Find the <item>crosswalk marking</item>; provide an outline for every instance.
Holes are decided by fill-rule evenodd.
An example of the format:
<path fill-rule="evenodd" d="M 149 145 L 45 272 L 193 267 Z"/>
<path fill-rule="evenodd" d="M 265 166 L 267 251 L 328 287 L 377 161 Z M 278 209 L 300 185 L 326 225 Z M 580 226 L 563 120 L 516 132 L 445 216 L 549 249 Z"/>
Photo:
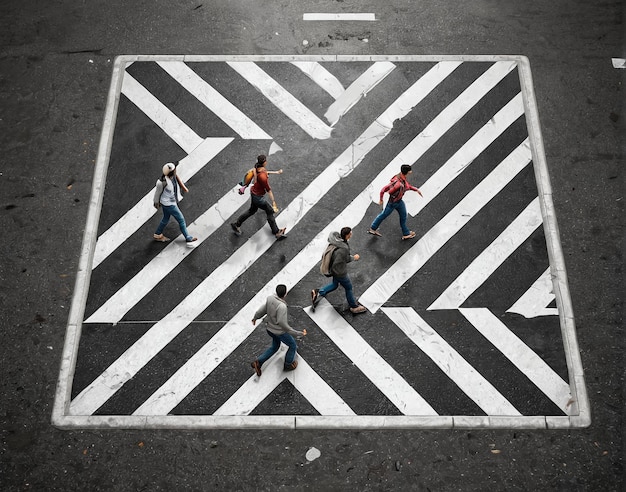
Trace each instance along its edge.
<path fill-rule="evenodd" d="M 304 310 L 309 316 L 345 354 L 368 378 L 404 415 L 437 415 L 437 413 L 409 383 L 367 343 L 345 319 L 339 315 L 332 305 L 325 298 L 321 300 L 314 314 L 309 306 Z"/>
<path fill-rule="evenodd" d="M 395 263 L 372 284 L 360 297 L 360 302 L 374 313 L 410 278 L 449 240 L 484 206 L 508 184 L 531 160 L 531 151 L 526 141 L 510 154 L 507 158 L 464 198 Z"/>
<path fill-rule="evenodd" d="M 555 300 L 555 295 L 553 291 L 552 277 L 549 266 L 533 284 L 507 311 L 508 312 L 520 314 L 527 318 L 533 318 L 539 316 L 543 316 L 558 315 L 558 308 L 548 308 L 547 306 Z"/>
<path fill-rule="evenodd" d="M 287 372 L 283 370 L 284 358 L 286 350 L 284 344 L 275 355 L 263 365 L 261 377 L 251 376 L 213 415 L 249 415 L 285 378 L 293 385 L 321 415 L 348 416 L 355 416 L 354 412 L 338 394 L 314 371 L 304 358 L 298 357 L 298 366 L 296 371 Z M 143 415 L 141 408 L 136 411 L 133 415 Z"/>
<path fill-rule="evenodd" d="M 346 113 L 375 87 L 389 74 L 395 69 L 395 64 L 388 62 L 377 62 L 372 65 L 351 84 L 330 106 L 324 116 L 333 127 L 339 120 Z"/>
<path fill-rule="evenodd" d="M 407 149 L 412 159 L 406 159 L 401 163 L 413 164 L 439 139 L 491 90 L 516 66 L 514 62 L 496 62 L 466 89 L 451 103 L 434 118 L 420 134 L 411 143 L 411 149 Z M 388 182 L 390 175 L 379 179 L 374 185 L 372 196 L 372 202 L 379 203 L 379 190 Z"/>
<path fill-rule="evenodd" d="M 157 212 L 153 205 L 154 188 L 153 188 L 99 237 L 95 248 L 92 269 L 94 269 L 124 242 L 149 219 Z M 199 171 L 232 142 L 234 138 L 207 138 L 187 156 L 179 162 L 178 173 L 185 182 Z"/>
<path fill-rule="evenodd" d="M 547 396 L 566 414 L 571 414 L 573 410 L 571 391 L 569 385 L 534 352 L 511 331 L 507 328 L 505 324 L 487 308 L 461 308 L 460 311 L 467 320 L 517 367 Z"/>
<path fill-rule="evenodd" d="M 153 121 L 188 154 L 189 154 L 203 142 L 203 139 L 192 130 L 183 122 L 169 109 L 128 73 L 124 73 L 121 92 Z"/>
<path fill-rule="evenodd" d="M 234 61 L 226 63 L 238 73 L 254 87 L 258 90 L 290 119 L 314 139 L 325 139 L 330 138 L 332 129 L 319 119 L 316 115 L 273 79 L 263 70 L 259 66 L 252 62 L 236 62 Z"/>
<path fill-rule="evenodd" d="M 283 210 L 280 216 L 281 225 L 291 230 L 307 211 L 325 195 L 335 183 L 352 172 L 364 158 L 391 131 L 394 121 L 404 116 L 456 68 L 459 63 L 451 63 L 443 67 L 436 66 L 408 89 L 368 127 L 362 135 L 309 184 L 310 185 Z M 145 267 L 137 280 L 132 280 L 106 302 L 89 318 L 88 322 L 119 322 L 128 311 L 170 271 L 186 256 L 173 247 L 168 247 Z M 209 276 L 192 294 L 193 299 L 197 290 L 204 299 L 212 300 L 220 294 L 219 287 L 225 288 L 257 259 L 272 244 L 263 229 L 247 243 Z M 209 230 L 203 230 L 200 236 L 207 236 L 216 228 L 223 224 L 233 212 L 233 201 L 227 200 L 226 206 L 212 207 L 215 212 L 201 218 L 199 224 L 208 226 Z M 176 256 L 177 261 L 162 261 L 170 255 Z M 158 269 L 159 275 L 151 274 L 151 269 Z M 209 289 L 214 293 L 209 296 Z M 204 305 L 204 301 L 200 301 L 200 305 Z"/>
<path fill-rule="evenodd" d="M 400 308 L 382 308 L 383 312 L 405 333 L 407 337 L 437 364 L 442 371 L 488 415 L 521 415 L 519 411 L 487 380 L 473 367 L 428 324 L 419 315 L 413 308 L 402 307 Z"/>
<path fill-rule="evenodd" d="M 455 179 L 486 149 L 508 128 L 524 113 L 523 97 L 520 92 L 500 110 L 477 132 L 445 163 L 419 187 L 423 195 L 431 200 L 440 193 Z M 407 193 L 404 197 L 408 214 L 412 216 L 416 215 L 430 202 L 413 193 Z"/>
<path fill-rule="evenodd" d="M 157 62 L 167 73 L 193 95 L 203 104 L 244 139 L 270 139 L 273 138 L 263 130 L 234 105 L 197 74 L 186 64 L 182 62 L 172 61 Z"/>
<path fill-rule="evenodd" d="M 160 271 L 159 279 L 169 272 L 181 273 L 189 267 L 198 268 L 203 278 L 211 271 L 202 266 L 202 256 L 208 253 L 207 247 L 216 244 L 214 234 L 245 200 L 234 189 L 222 190 L 223 196 L 208 200 L 205 195 L 193 193 L 194 201 L 201 200 L 204 212 L 190 226 L 200 238 L 195 249 L 188 249 L 179 240 L 163 247 L 157 257 L 137 258 L 136 265 L 138 273 L 119 290 L 106 280 L 109 274 L 116 278 L 124 278 L 115 271 L 121 252 L 107 262 L 108 255 L 120 246 L 135 250 L 141 240 L 135 232 L 145 229 L 145 220 L 154 214 L 151 204 L 152 190 L 144 198 L 148 207 L 139 211 L 139 203 L 129 211 L 114 204 L 102 218 L 108 220 L 123 216 L 112 227 L 98 238 L 97 218 L 102 204 L 112 205 L 106 198 L 110 186 L 116 191 L 112 172 L 107 180 L 106 163 L 118 135 L 112 132 L 116 111 L 124 111 L 122 118 L 134 117 L 138 113 L 127 104 L 116 105 L 122 91 L 125 71 L 135 58 L 127 58 L 116 64 L 105 124 L 108 129 L 103 131 L 97 176 L 94 180 L 93 205 L 97 212 L 90 211 L 81 261 L 81 271 L 88 272 L 80 276 L 71 312 L 61 374 L 53 416 L 54 425 L 73 426 L 100 424 L 118 426 L 193 426 L 198 424 L 207 426 L 280 427 L 323 426 L 378 425 L 407 426 L 442 425 L 446 427 L 491 425 L 491 416 L 510 421 L 511 425 L 552 426 L 573 419 L 571 425 L 576 426 L 589 420 L 584 406 L 586 398 L 581 374 L 580 361 L 567 351 L 573 348 L 576 353 L 576 344 L 571 342 L 573 326 L 566 284 L 558 266 L 552 264 L 554 258 L 562 262 L 556 227 L 552 218 L 550 197 L 545 194 L 549 189 L 539 131 L 536 122 L 536 109 L 527 62 L 521 57 L 403 57 L 399 56 L 361 57 L 318 57 L 312 56 L 292 57 L 191 57 L 153 57 L 148 63 L 138 62 L 132 72 L 140 80 L 153 73 L 156 65 L 163 67 L 162 77 L 155 81 L 158 91 L 151 95 L 128 75 L 126 89 L 129 101 L 139 99 L 137 107 L 146 114 L 178 144 L 187 147 L 187 157 L 181 161 L 180 173 L 191 167 L 191 157 L 202 168 L 221 151 L 211 149 L 212 145 L 184 124 L 185 112 L 203 104 L 236 133 L 235 139 L 210 139 L 228 149 L 229 155 L 234 150 L 229 145 L 246 136 L 261 137 L 263 131 L 253 119 L 278 133 L 264 140 L 272 141 L 269 154 L 292 142 L 295 135 L 299 135 L 304 119 L 293 125 L 291 117 L 284 117 L 283 107 L 271 112 L 271 119 L 260 117 L 263 108 L 276 103 L 272 100 L 246 107 L 246 113 L 232 114 L 221 103 L 232 104 L 227 100 L 217 101 L 229 92 L 224 86 L 229 82 L 220 77 L 209 83 L 196 74 L 187 62 L 212 62 L 201 69 L 226 75 L 238 84 L 250 79 L 237 80 L 240 75 L 236 70 L 229 70 L 229 61 L 236 64 L 249 60 L 266 70 L 268 78 L 279 86 L 284 75 L 294 99 L 301 98 L 300 88 L 304 87 L 302 101 L 310 101 L 313 94 L 322 98 L 309 107 L 320 115 L 317 122 L 331 128 L 336 124 L 339 132 L 331 135 L 336 142 L 318 142 L 332 151 L 338 181 L 329 183 L 334 191 L 359 195 L 325 227 L 301 250 L 293 250 L 294 244 L 288 241 L 289 256 L 296 254 L 288 264 L 281 264 L 279 272 L 262 270 L 275 276 L 253 294 L 246 288 L 247 297 L 253 297 L 248 303 L 244 298 L 235 306 L 236 316 L 217 322 L 211 314 L 215 308 L 222 312 L 215 301 L 224 299 L 224 291 L 216 287 L 206 287 L 203 292 L 194 292 L 174 309 L 166 316 L 147 327 L 148 331 L 117 360 L 104 354 L 106 371 L 102 372 L 101 363 L 91 358 L 91 350 L 107 350 L 107 343 L 116 344 L 117 329 L 108 325 L 116 318 L 125 323 L 129 308 L 142 308 L 156 301 L 158 280 L 154 272 Z M 527 291 L 515 302 L 512 298 L 506 306 L 496 305 L 498 310 L 511 306 L 507 312 L 521 314 L 527 317 L 542 317 L 531 321 L 532 330 L 540 330 L 558 338 L 552 331 L 560 324 L 566 352 L 566 360 L 555 360 L 553 374 L 547 374 L 554 379 L 540 391 L 530 387 L 527 381 L 523 381 L 520 390 L 533 397 L 532 406 L 536 405 L 539 417 L 521 418 L 516 409 L 506 408 L 506 397 L 516 402 L 524 400 L 524 395 L 495 394 L 493 400 L 489 395 L 492 388 L 482 386 L 481 376 L 475 369 L 464 366 L 456 360 L 459 354 L 450 355 L 445 348 L 432 356 L 443 363 L 452 360 L 451 366 L 442 368 L 460 387 L 450 393 L 451 399 L 429 392 L 427 405 L 445 412 L 447 416 L 441 417 L 435 414 L 418 416 L 410 407 L 402 417 L 383 416 L 379 419 L 369 415 L 371 408 L 363 405 L 350 390 L 350 407 L 342 399 L 343 392 L 334 388 L 334 376 L 328 372 L 322 355 L 304 349 L 304 357 L 300 354 L 298 371 L 282 372 L 283 349 L 265 365 L 263 379 L 256 378 L 249 366 L 252 354 L 242 360 L 240 346 L 256 329 L 250 323 L 250 313 L 273 292 L 277 283 L 286 283 L 296 297 L 302 296 L 305 277 L 307 284 L 331 230 L 337 230 L 342 226 L 365 227 L 365 215 L 372 211 L 371 200 L 378 201 L 378 191 L 398 169 L 400 164 L 414 164 L 419 168 L 427 156 L 443 151 L 452 155 L 444 165 L 426 166 L 422 174 L 435 172 L 418 185 L 424 194 L 424 199 L 412 193 L 406 197 L 408 211 L 412 216 L 418 213 L 438 195 L 438 200 L 423 219 L 430 221 L 445 202 L 444 189 L 456 179 L 455 188 L 473 181 L 474 171 L 470 164 L 479 157 L 481 164 L 496 166 L 498 162 L 487 162 L 501 144 L 515 146 L 528 136 L 523 145 L 532 146 L 532 159 L 537 179 L 541 209 L 545 212 L 547 244 L 551 267 L 531 285 L 519 286 Z M 520 224 L 526 231 L 523 239 L 511 231 L 527 212 L 523 212 L 513 223 L 492 232 L 501 234 L 492 244 L 465 260 L 458 270 L 466 269 L 457 279 L 432 282 L 428 290 L 437 289 L 432 298 L 445 294 L 430 307 L 435 309 L 446 296 L 446 308 L 463 306 L 479 285 L 489 278 L 489 286 L 508 281 L 500 276 L 504 269 L 498 269 L 495 263 L 506 261 L 508 268 L 510 259 L 502 260 L 512 251 L 526 259 L 535 259 L 543 254 L 541 249 L 529 249 L 531 224 Z M 322 328 L 330 324 L 328 339 L 346 347 L 345 354 L 354 353 L 356 370 L 362 369 L 361 348 L 374 351 L 358 334 L 359 328 L 329 308 L 329 320 L 320 321 Z M 377 83 L 376 93 L 386 89 L 398 99 L 351 143 L 344 132 L 347 121 L 338 124 L 346 111 L 353 112 L 359 123 L 371 110 L 365 96 Z M 410 141 L 402 150 L 398 149 L 394 158 L 376 169 L 370 183 L 358 189 L 350 185 L 354 180 L 350 179 L 337 186 L 332 186 L 350 174 L 377 144 L 393 129 L 393 133 L 376 152 L 380 153 L 401 142 Z M 494 347 L 484 341 L 494 336 L 506 341 L 510 331 L 505 325 L 497 326 L 497 321 L 513 320 L 519 338 L 516 343 L 522 345 L 527 327 L 521 317 L 494 312 L 480 313 L 484 318 L 481 323 L 496 325 L 467 332 L 463 335 L 482 342 L 480 350 L 495 351 Z M 462 96 L 443 110 L 445 117 L 425 122 L 426 126 L 421 134 L 404 123 L 397 129 L 395 121 L 414 109 L 412 117 L 424 121 L 424 115 L 435 111 L 440 115 L 442 106 L 433 95 L 420 102 L 430 91 L 458 67 L 469 61 L 481 61 L 480 65 L 463 65 L 440 90 L 462 92 Z M 510 379 L 532 370 L 536 360 L 528 359 L 523 346 L 515 347 L 516 352 L 506 357 L 519 357 L 516 363 L 520 370 L 500 374 L 490 372 L 489 383 L 498 388 L 513 388 L 516 382 Z M 286 207 L 279 218 L 279 224 L 292 228 L 313 208 L 316 213 L 327 209 L 305 199 L 310 195 L 301 194 Z M 213 324 L 218 323 L 218 333 L 190 356 L 172 353 L 184 336 L 199 341 L 196 329 L 205 322 Z M 293 402 L 303 411 L 294 410 L 295 416 L 278 416 L 286 410 L 268 408 L 266 404 L 273 396 L 275 389 L 293 386 L 287 390 L 300 393 Z M 186 99 L 192 106 L 175 109 L 178 118 L 157 101 L 161 94 L 167 94 L 169 87 L 179 92 L 182 87 L 198 100 Z M 388 311 L 390 305 L 397 306 L 399 299 L 406 299 L 406 287 L 378 307 L 384 312 L 375 316 L 366 315 L 354 320 L 370 326 L 381 316 L 391 318 Z M 457 406 L 470 401 L 460 394 L 464 385 L 469 388 L 468 396 L 479 405 L 470 408 L 481 408 L 489 417 L 479 415 L 454 417 Z M 412 87 L 402 95 L 404 74 L 411 80 L 415 61 L 432 70 L 418 80 L 420 87 Z M 148 398 L 134 391 L 153 375 L 151 368 L 155 363 L 160 367 L 157 384 L 161 386 Z M 238 384 L 229 391 L 216 396 L 215 389 L 206 387 L 227 377 L 234 367 Z M 240 266 L 244 254 L 227 259 L 221 273 L 228 277 L 245 270 L 251 265 Z M 442 238 L 433 236 L 435 243 L 434 251 L 423 249 L 429 254 L 428 265 L 438 269 L 445 260 L 437 243 Z M 267 228 L 264 224 L 262 229 L 250 231 L 252 243 L 258 238 L 262 250 L 268 237 Z M 201 399 L 209 395 L 219 398 L 209 406 L 217 410 L 213 416 L 204 415 Z M 497 203 L 492 199 L 492 204 L 472 220 L 470 226 L 475 231 Z M 359 269 L 357 283 L 365 289 L 377 279 Z M 354 153 L 353 157 L 340 163 L 337 151 L 339 141 L 347 154 Z M 404 393 L 386 387 L 400 409 Z M 557 372 L 570 374 L 572 387 L 569 393 L 563 380 L 558 380 Z M 404 341 L 399 329 L 391 328 L 397 342 L 413 344 L 408 338 Z M 367 366 L 362 377 L 377 385 L 378 372 L 370 377 Z M 446 320 L 455 313 L 432 313 L 432 319 Z M 539 364 L 534 379 L 540 381 L 547 366 Z M 514 193 L 522 180 L 521 176 L 505 188 Z M 419 393 L 424 381 L 409 383 L 397 375 L 402 385 L 414 384 Z M 128 404 L 134 400 L 136 409 L 132 416 L 127 414 Z M 458 196 L 441 214 L 439 218 L 447 213 L 462 196 Z M 428 345 L 425 352 L 443 348 L 440 343 Z M 413 245 L 408 243 L 397 243 L 400 250 L 405 251 Z M 341 81 L 344 76 L 354 81 L 344 88 Z M 559 348 L 545 347 L 551 358 Z M 256 416 L 261 408 L 267 408 L 268 415 Z M 455 231 L 442 244 L 456 240 Z M 83 318 L 85 310 L 95 313 L 87 320 Z M 239 104 L 236 98 L 229 97 L 235 110 Z M 120 241 L 111 233 L 116 230 L 122 232 Z M 222 284 L 222 277 L 214 276 L 213 283 Z M 202 175 L 203 180 L 207 179 L 210 170 L 205 168 Z M 506 198 L 497 190 L 498 203 Z M 220 251 L 230 254 L 233 250 L 227 246 Z M 262 89 L 254 85 L 260 94 L 256 99 L 263 98 Z M 355 75 L 354 68 L 367 66 Z M 360 180 L 365 176 L 361 170 L 356 177 Z M 526 247 L 522 250 L 513 245 L 521 243 Z M 209 298 L 203 299 L 201 293 L 209 292 Z M 285 148 L 291 157 L 295 149 Z M 417 314 L 412 307 L 401 308 Z M 394 366 L 394 359 L 389 359 L 388 367 Z M 323 191 L 330 186 L 325 178 Z M 410 297 L 402 305 L 413 304 Z M 308 146 L 315 144 L 304 136 Z M 448 220 L 448 225 L 454 229 L 453 220 Z M 294 75 L 294 67 L 303 73 Z M 535 209 L 532 215 L 536 219 L 536 205 L 531 204 Z M 124 306 L 119 312 L 115 303 Z M 523 173 L 524 183 L 530 175 Z M 372 166 L 371 158 L 367 158 L 367 165 Z M 242 147 L 248 148 L 250 144 L 242 142 Z M 440 236 L 448 233 L 440 228 Z M 535 411 L 525 407 L 524 413 Z M 318 364 L 325 364 L 324 373 Z M 349 66 L 353 60 L 361 63 Z M 320 87 L 310 87 L 311 81 Z M 253 95 L 253 91 L 245 91 L 246 95 Z M 218 106 L 215 111 L 211 107 L 212 103 Z M 561 408 L 568 410 L 563 417 Z M 131 343 L 130 336 L 123 343 Z M 110 415 L 121 411 L 124 415 Z M 200 140 L 200 146 L 191 149 Z M 282 66 L 269 62 L 282 62 Z M 474 319 L 471 324 L 481 324 Z M 274 94 L 279 100 L 282 94 Z M 297 248 L 303 247 L 298 240 Z M 312 412 L 317 415 L 303 416 Z M 162 348 L 168 352 L 161 355 Z M 326 91 L 330 97 L 320 93 Z M 343 382 L 336 388 L 343 388 Z M 186 415 L 172 415 L 182 412 Z M 516 69 L 516 73 L 506 76 Z M 396 257 L 387 259 L 393 262 Z"/>
<path fill-rule="evenodd" d="M 528 237 L 543 223 L 538 196 L 525 208 L 489 246 L 476 257 L 470 264 L 428 308 L 429 310 L 442 309 L 455 309 L 461 306 L 471 294 L 475 292 L 517 248 L 525 242 Z"/>

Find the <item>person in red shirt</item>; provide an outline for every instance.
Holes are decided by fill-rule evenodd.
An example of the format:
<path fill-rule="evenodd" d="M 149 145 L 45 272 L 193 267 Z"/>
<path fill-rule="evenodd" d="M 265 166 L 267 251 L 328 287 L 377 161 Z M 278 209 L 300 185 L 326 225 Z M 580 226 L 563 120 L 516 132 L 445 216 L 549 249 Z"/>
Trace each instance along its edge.
<path fill-rule="evenodd" d="M 411 165 L 403 164 L 400 173 L 392 178 L 389 184 L 381 189 L 379 203 L 382 207 L 384 193 L 389 193 L 389 199 L 385 208 L 376 217 L 367 232 L 376 236 L 382 236 L 378 230 L 381 223 L 386 218 L 395 210 L 399 213 L 400 225 L 403 233 L 402 240 L 414 238 L 417 233 L 409 230 L 406 224 L 407 217 L 406 206 L 402 199 L 405 192 L 409 190 L 415 191 L 421 196 L 423 196 L 419 189 L 411 185 L 407 180 L 408 175 L 412 173 Z"/>
<path fill-rule="evenodd" d="M 251 202 L 249 210 L 243 214 L 234 222 L 230 224 L 234 232 L 238 235 L 242 235 L 241 226 L 247 219 L 253 215 L 260 209 L 264 210 L 267 216 L 267 220 L 272 232 L 278 240 L 286 237 L 286 228 L 279 229 L 274 218 L 274 213 L 278 211 L 274 196 L 269 183 L 267 169 L 266 171 L 267 160 L 265 155 L 258 155 L 255 167 L 255 182 L 251 189 Z M 265 196 L 267 194 L 271 200 L 271 206 Z"/>

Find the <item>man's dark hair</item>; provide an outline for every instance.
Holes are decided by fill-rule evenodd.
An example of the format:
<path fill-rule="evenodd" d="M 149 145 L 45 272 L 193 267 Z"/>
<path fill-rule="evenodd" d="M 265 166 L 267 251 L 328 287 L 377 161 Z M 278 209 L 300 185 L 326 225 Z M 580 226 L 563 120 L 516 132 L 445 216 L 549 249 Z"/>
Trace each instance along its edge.
<path fill-rule="evenodd" d="M 257 163 L 255 164 L 255 168 L 258 168 L 263 166 L 266 161 L 267 160 L 265 155 L 259 155 L 257 158 Z"/>
<path fill-rule="evenodd" d="M 344 241 L 348 235 L 353 230 L 349 227 L 343 227 L 340 232 L 341 237 Z"/>
<path fill-rule="evenodd" d="M 406 175 L 412 170 L 412 167 L 410 165 L 404 164 L 401 167 L 401 174 Z"/>
<path fill-rule="evenodd" d="M 284 298 L 287 292 L 287 288 L 286 285 L 282 284 L 279 284 L 276 288 L 276 293 L 280 298 Z"/>

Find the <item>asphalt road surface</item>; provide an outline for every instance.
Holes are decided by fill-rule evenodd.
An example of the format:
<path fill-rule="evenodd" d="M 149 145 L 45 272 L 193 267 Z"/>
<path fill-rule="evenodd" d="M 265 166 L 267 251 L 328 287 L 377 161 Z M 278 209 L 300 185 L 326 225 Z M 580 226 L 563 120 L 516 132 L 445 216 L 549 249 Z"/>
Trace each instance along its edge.
<path fill-rule="evenodd" d="M 5 232 L 0 251 L 0 303 L 2 311 L 2 459 L 0 483 L 5 490 L 436 490 L 622 490 L 624 437 L 623 228 L 623 73 L 624 44 L 623 5 L 617 1 L 591 5 L 587 2 L 463 2 L 366 2 L 207 2 L 4 2 L 2 8 L 0 92 L 1 106 L 0 222 Z M 588 428 L 554 429 L 503 428 L 389 429 L 201 429 L 186 424 L 177 429 L 138 429 L 136 425 L 85 425 L 62 430 L 52 425 L 53 406 L 83 244 L 96 165 L 116 56 L 137 55 L 402 55 L 451 56 L 520 55 L 528 57 L 580 350 L 592 420 Z M 129 261 L 127 253 L 157 256 L 159 244 L 137 240 L 110 254 L 94 272 L 85 314 L 91 316 L 136 273 L 141 261 Z M 205 243 L 189 255 L 194 267 L 173 277 L 170 303 L 177 304 L 234 250 L 248 239 L 234 236 L 227 225 L 218 230 L 229 241 L 222 251 L 208 252 Z M 260 280 L 234 284 L 226 294 L 231 298 L 251 296 L 276 272 L 325 226 L 324 212 L 312 213 L 322 221 L 315 231 L 306 229 L 271 248 L 286 247 L 266 269 L 255 267 Z M 357 370 L 337 379 L 337 366 L 345 355 L 330 357 L 326 377 L 335 387 L 346 384 L 342 396 L 363 414 L 393 416 L 398 413 L 388 396 L 369 388 L 370 399 L 349 394 L 349 383 L 363 384 Z M 112 156 L 141 155 L 148 163 L 180 148 L 129 125 L 128 141 L 116 140 Z M 146 373 L 124 393 L 100 409 L 100 416 L 129 414 L 158 388 Z M 361 270 L 354 277 L 369 286 L 384 271 L 386 254 L 401 254 L 404 243 L 380 247 L 365 236 L 364 221 L 353 241 L 354 250 L 376 252 L 375 271 Z M 111 166 L 107 181 L 123 181 L 103 203 L 128 209 L 144 176 Z M 73 398 L 111 363 L 103 349 L 101 354 L 80 350 Z M 428 394 L 439 413 L 479 415 L 490 412 L 461 395 L 440 396 L 434 381 Z M 201 189 L 229 185 L 232 173 L 216 171 L 214 177 L 199 174 L 181 208 L 191 217 L 199 217 L 206 207 L 192 197 Z M 137 328 L 145 312 L 163 318 L 170 306 L 153 295 L 119 318 Z M 288 164 L 287 155 L 335 155 L 340 148 L 322 149 L 309 142 L 275 154 L 276 164 Z M 526 269 L 546 267 L 543 237 L 529 236 Z M 539 336 L 548 341 L 543 352 L 555 372 L 567 377 L 559 340 Z M 126 72 L 159 90 L 159 67 L 137 64 Z M 372 13 L 375 20 L 307 20 L 306 13 Z M 218 406 L 192 394 L 173 413 L 191 415 Z M 355 138 L 370 114 L 366 111 L 341 128 L 343 143 Z M 273 182 L 286 200 L 312 177 Z M 305 340 L 300 355 L 323 366 L 324 352 Z M 109 331 L 107 341 L 98 337 L 94 350 L 134 343 Z M 563 411 L 541 400 L 537 408 L 525 408 L 522 414 L 561 415 Z M 236 313 L 226 306 L 198 317 L 204 322 L 230 318 Z M 311 413 L 305 399 L 285 403 L 289 415 Z M 177 94 L 164 91 L 188 123 L 193 117 Z M 372 332 L 373 322 L 367 313 L 363 335 L 371 345 L 385 345 Z M 172 353 L 203 343 L 201 333 L 192 332 Z M 199 118 L 194 130 L 224 130 L 224 124 Z M 340 293 L 334 293 L 332 317 L 351 320 L 340 305 Z M 356 187 L 368 183 L 366 162 L 352 174 Z M 100 218 L 101 232 L 116 221 L 110 205 Z M 244 232 L 251 235 L 264 226 L 260 216 L 245 223 Z M 425 69 L 417 66 L 403 71 L 405 81 L 416 81 Z M 306 307 L 306 289 L 294 289 L 293 305 Z M 275 124 L 271 129 L 287 142 L 294 130 Z M 104 317 L 89 334 L 106 333 L 112 319 Z M 406 294 L 395 305 L 426 308 Z M 534 182 L 522 173 L 519 182 L 527 197 Z M 388 106 L 382 93 L 372 104 L 371 114 Z M 261 350 L 266 342 L 261 336 L 241 349 Z M 357 69 L 342 74 L 344 87 L 357 78 Z M 383 223 L 384 233 L 397 226 L 393 216 Z M 315 317 L 294 313 L 295 318 L 315 325 Z M 133 119 L 129 105 L 117 124 Z M 214 380 L 227 392 L 231 377 Z M 251 372 L 233 372 L 243 385 Z M 262 415 L 272 407 L 265 402 L 256 411 Z M 140 229 L 149 235 L 157 219 Z M 394 139 L 413 138 L 407 129 Z M 315 91 L 300 96 L 311 104 Z M 290 393 L 283 388 L 271 403 Z M 342 202 L 328 203 L 328 214 Z M 444 99 L 460 88 L 441 92 Z M 259 140 L 248 149 L 254 157 Z M 367 217 L 376 215 L 372 204 Z"/>

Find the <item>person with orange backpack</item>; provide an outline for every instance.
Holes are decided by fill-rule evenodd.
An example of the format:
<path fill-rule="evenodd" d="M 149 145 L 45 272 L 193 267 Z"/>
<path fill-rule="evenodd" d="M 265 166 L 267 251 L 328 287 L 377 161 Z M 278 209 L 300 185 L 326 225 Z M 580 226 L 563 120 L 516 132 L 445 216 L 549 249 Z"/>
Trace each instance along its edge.
<path fill-rule="evenodd" d="M 260 209 L 265 211 L 271 231 L 277 239 L 283 239 L 287 237 L 285 233 L 286 228 L 279 228 L 273 215 L 279 211 L 268 179 L 268 173 L 266 167 L 267 163 L 267 159 L 265 155 L 258 155 L 255 168 L 254 184 L 250 190 L 251 196 L 250 208 L 240 216 L 238 217 L 236 221 L 230 224 L 236 235 L 241 236 L 242 232 L 241 227 L 243 223 Z M 271 200 L 271 204 L 265 197 L 266 193 Z"/>
<path fill-rule="evenodd" d="M 401 167 L 400 173 L 392 178 L 389 184 L 381 189 L 379 203 L 382 207 L 384 193 L 389 193 L 389 199 L 386 206 L 378 215 L 374 220 L 367 232 L 370 234 L 381 237 L 382 236 L 378 230 L 381 223 L 386 218 L 395 210 L 399 213 L 399 218 L 403 236 L 402 240 L 412 239 L 417 234 L 413 231 L 409 230 L 406 224 L 407 216 L 406 205 L 402 199 L 406 191 L 415 191 L 421 196 L 423 196 L 419 189 L 411 185 L 408 181 L 408 175 L 412 173 L 412 169 L 410 165 L 404 164 Z"/>

